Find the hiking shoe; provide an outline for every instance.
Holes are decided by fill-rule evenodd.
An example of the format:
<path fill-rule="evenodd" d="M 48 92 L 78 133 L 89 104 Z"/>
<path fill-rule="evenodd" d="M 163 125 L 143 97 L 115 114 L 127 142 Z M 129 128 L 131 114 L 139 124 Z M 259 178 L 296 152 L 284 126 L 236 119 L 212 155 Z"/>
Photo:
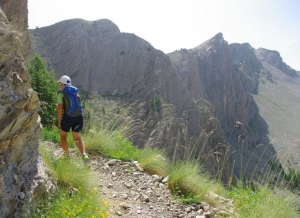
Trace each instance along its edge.
<path fill-rule="evenodd" d="M 90 163 L 90 159 L 87 154 L 82 154 L 82 158 L 84 163 L 86 164 Z"/>
<path fill-rule="evenodd" d="M 68 154 L 64 154 L 58 159 L 61 161 L 70 161 L 70 156 Z"/>

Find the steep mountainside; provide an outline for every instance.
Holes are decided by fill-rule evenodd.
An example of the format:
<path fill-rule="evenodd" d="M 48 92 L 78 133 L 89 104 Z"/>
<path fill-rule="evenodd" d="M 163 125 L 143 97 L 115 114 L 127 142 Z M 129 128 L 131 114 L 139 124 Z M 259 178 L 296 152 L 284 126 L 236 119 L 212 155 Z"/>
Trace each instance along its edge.
<path fill-rule="evenodd" d="M 32 54 L 39 53 L 55 71 L 57 78 L 64 74 L 70 75 L 74 84 L 80 88 L 82 92 L 91 95 L 100 95 L 130 105 L 134 108 L 134 117 L 139 120 L 139 129 L 134 138 L 134 143 L 141 147 L 148 146 L 157 146 L 166 149 L 170 156 L 185 157 L 191 150 L 195 157 L 206 155 L 205 165 L 214 175 L 223 161 L 230 157 L 231 161 L 224 172 L 223 179 L 228 178 L 232 163 L 238 176 L 244 170 L 249 177 L 256 173 L 257 177 L 264 171 L 268 171 L 271 158 L 275 161 L 279 146 L 271 138 L 276 136 L 277 127 L 268 119 L 277 113 L 281 116 L 286 116 L 276 110 L 268 118 L 267 113 L 273 109 L 268 97 L 270 91 L 264 91 L 264 87 L 275 87 L 281 84 L 283 90 L 286 84 L 280 81 L 290 81 L 290 88 L 292 83 L 298 84 L 298 77 L 296 72 L 283 62 L 278 52 L 261 49 L 255 50 L 248 43 L 242 44 L 228 44 L 220 33 L 193 49 L 182 49 L 167 55 L 152 47 L 150 43 L 133 34 L 121 33 L 116 25 L 108 20 L 100 20 L 92 22 L 76 19 L 61 22 L 51 26 L 29 31 L 32 42 Z M 296 85 L 293 90 L 287 89 L 297 100 Z M 292 113 L 296 117 L 296 111 L 291 112 L 288 108 L 285 115 Z M 298 128 L 296 127 L 291 138 L 295 137 Z M 285 96 L 280 94 L 280 99 Z"/>
<path fill-rule="evenodd" d="M 69 75 L 76 86 L 89 95 L 100 95 L 130 105 L 134 108 L 134 117 L 139 120 L 138 129 L 134 137 L 134 143 L 141 147 L 150 146 L 156 146 L 166 149 L 169 155 L 182 158 L 192 150 L 196 157 L 212 151 L 221 154 L 226 153 L 226 146 L 215 146 L 226 142 L 217 121 L 212 118 L 213 110 L 207 102 L 203 102 L 206 112 L 201 114 L 200 109 L 191 94 L 183 84 L 176 72 L 169 57 L 161 51 L 155 49 L 146 41 L 132 34 L 121 33 L 116 25 L 108 20 L 100 20 L 92 22 L 76 19 L 61 22 L 51 26 L 29 31 L 32 42 L 32 53 L 39 53 L 47 60 L 56 73 L 57 78 L 64 74 Z M 214 175 L 218 170 L 218 160 L 212 155 L 207 155 L 206 166 Z M 223 162 L 225 167 L 223 178 L 227 178 L 231 167 L 226 167 L 227 163 Z M 213 129 L 214 137 L 208 137 Z M 227 160 L 228 156 L 223 159 Z"/>
<path fill-rule="evenodd" d="M 192 92 L 194 99 L 199 100 L 198 96 L 201 92 L 203 96 L 207 96 L 206 99 L 212 103 L 216 111 L 217 117 L 220 120 L 222 128 L 227 132 L 231 132 L 236 120 L 247 124 L 251 118 L 252 119 L 256 111 L 253 102 L 252 96 L 244 87 L 237 69 L 233 66 L 229 51 L 227 42 L 223 38 L 221 32 L 214 37 L 195 48 L 190 50 L 175 51 L 169 55 L 172 61 L 178 70 L 182 66 L 190 67 L 192 65 L 188 62 L 194 62 L 195 64 L 194 69 L 185 72 L 184 79 L 186 77 L 194 81 L 194 84 L 187 84 L 187 88 Z M 190 61 L 182 62 L 187 52 L 191 56 Z M 183 75 L 184 73 L 179 71 L 179 75 Z M 197 90 L 192 86 L 197 86 L 199 90 Z"/>
<path fill-rule="evenodd" d="M 261 118 L 257 117 L 250 122 L 250 127 L 259 134 L 263 134 L 264 140 L 259 141 L 256 145 L 258 147 L 264 147 L 263 153 L 269 154 L 270 147 L 275 150 L 276 156 L 286 171 L 290 166 L 298 170 L 300 157 L 299 152 L 299 116 L 300 88 L 299 72 L 292 69 L 284 62 L 277 51 L 273 51 L 261 48 L 255 50 L 248 44 L 231 44 L 230 48 L 233 59 L 233 62 L 245 79 L 252 87 L 248 90 L 253 93 L 254 99 L 258 107 L 259 116 L 264 119 L 262 123 Z M 266 143 L 268 139 L 270 143 Z M 259 150 L 257 147 L 255 150 Z"/>
<path fill-rule="evenodd" d="M 268 136 L 275 148 L 278 155 L 278 157 L 285 168 L 293 167 L 299 170 L 300 158 L 300 141 L 299 137 L 300 123 L 300 81 L 299 72 L 292 69 L 282 61 L 282 59 L 277 51 L 272 51 L 260 48 L 260 49 L 255 50 L 255 53 L 263 65 L 264 71 L 267 76 L 261 78 L 258 87 L 258 95 L 254 96 L 255 100 L 257 103 L 261 115 L 265 120 L 268 126 L 269 132 Z"/>
<path fill-rule="evenodd" d="M 273 145 L 268 146 L 265 153 L 265 146 L 261 146 L 257 147 L 258 144 L 269 144 L 269 140 L 267 136 L 267 127 L 264 121 L 259 114 L 258 108 L 253 98 L 258 82 L 259 74 L 262 69 L 262 65 L 257 58 L 252 48 L 247 44 L 241 45 L 237 44 L 232 46 L 225 41 L 221 33 L 220 33 L 193 49 L 176 51 L 169 55 L 174 65 L 178 71 L 178 75 L 183 79 L 185 85 L 192 94 L 195 100 L 200 101 L 204 99 L 210 102 L 215 110 L 216 116 L 221 123 L 222 128 L 231 147 L 230 151 L 232 154 L 232 162 L 235 162 L 235 171 L 238 176 L 243 171 L 247 171 L 247 175 L 251 176 L 253 171 L 259 172 L 262 168 L 268 169 L 267 161 L 276 154 Z M 253 122 L 260 126 L 261 130 L 257 131 L 252 125 Z M 204 90 L 203 97 L 199 97 L 199 90 Z M 190 84 L 188 81 L 194 81 Z"/>

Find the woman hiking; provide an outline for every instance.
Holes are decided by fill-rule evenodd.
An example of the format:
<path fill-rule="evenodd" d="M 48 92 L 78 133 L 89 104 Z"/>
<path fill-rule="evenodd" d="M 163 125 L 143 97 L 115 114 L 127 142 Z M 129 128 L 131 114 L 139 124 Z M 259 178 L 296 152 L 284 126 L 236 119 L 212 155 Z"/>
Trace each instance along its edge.
<path fill-rule="evenodd" d="M 58 100 L 58 127 L 60 130 L 60 136 L 62 148 L 64 152 L 63 156 L 69 159 L 69 151 L 67 138 L 69 130 L 72 129 L 72 136 L 82 156 L 84 163 L 88 163 L 90 160 L 85 150 L 85 146 L 83 141 L 81 137 L 81 133 L 83 126 L 83 121 L 82 108 L 80 104 L 80 100 L 78 96 L 78 89 L 71 85 L 71 80 L 68 76 L 64 75 L 58 80 L 60 89 L 57 96 Z"/>

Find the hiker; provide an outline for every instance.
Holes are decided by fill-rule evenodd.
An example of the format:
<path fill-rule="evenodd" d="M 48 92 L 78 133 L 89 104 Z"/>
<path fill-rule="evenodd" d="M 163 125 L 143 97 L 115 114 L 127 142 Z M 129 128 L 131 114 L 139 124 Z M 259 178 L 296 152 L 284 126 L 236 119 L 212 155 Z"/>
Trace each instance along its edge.
<path fill-rule="evenodd" d="M 71 85 L 71 80 L 68 76 L 64 75 L 59 80 L 59 86 L 60 90 L 58 92 L 58 127 L 60 130 L 60 135 L 61 143 L 64 153 L 64 157 L 69 158 L 69 153 L 67 137 L 69 131 L 72 129 L 72 135 L 75 142 L 82 156 L 84 162 L 87 163 L 89 162 L 89 158 L 85 150 L 85 146 L 83 141 L 81 137 L 81 133 L 83 126 L 83 120 L 82 109 L 80 104 L 80 100 L 78 96 L 77 88 Z M 76 111 L 70 111 L 70 108 L 68 108 L 68 104 L 69 104 L 67 100 L 73 95 L 70 94 L 74 94 L 75 100 L 79 101 L 79 106 Z"/>

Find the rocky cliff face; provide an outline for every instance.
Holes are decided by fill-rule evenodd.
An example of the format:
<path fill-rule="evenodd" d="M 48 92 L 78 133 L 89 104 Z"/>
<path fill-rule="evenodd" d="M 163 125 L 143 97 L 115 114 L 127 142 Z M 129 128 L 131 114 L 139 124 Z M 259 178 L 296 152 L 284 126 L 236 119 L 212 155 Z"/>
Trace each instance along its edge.
<path fill-rule="evenodd" d="M 30 31 L 32 43 L 32 53 L 40 53 L 49 63 L 58 77 L 66 73 L 71 77 L 74 84 L 80 88 L 82 93 L 86 92 L 95 95 L 99 95 L 120 101 L 133 107 L 135 111 L 135 118 L 140 120 L 139 131 L 135 134 L 134 143 L 141 147 L 154 146 L 165 148 L 171 157 L 175 156 L 181 158 L 193 151 L 193 156 L 197 156 L 200 152 L 204 155 L 213 150 L 223 155 L 226 151 L 226 147 L 217 145 L 226 143 L 222 131 L 215 119 L 211 119 L 213 110 L 206 101 L 202 101 L 202 109 L 206 113 L 200 113 L 200 108 L 189 90 L 183 84 L 169 57 L 162 52 L 154 48 L 146 41 L 133 34 L 121 33 L 116 25 L 108 20 L 100 20 L 92 22 L 76 19 L 62 22 L 51 26 Z M 218 166 L 217 159 L 212 155 L 208 155 L 206 165 L 212 173 L 216 174 Z M 154 100 L 156 95 L 160 99 L 155 109 L 150 107 L 150 102 Z M 223 179 L 228 177 L 229 168 L 225 167 Z M 216 137 L 209 137 L 212 130 L 214 130 Z M 200 89 L 199 98 L 203 95 Z"/>
<path fill-rule="evenodd" d="M 188 89 L 194 94 L 193 97 L 198 100 L 199 98 L 199 93 L 202 93 L 203 98 L 212 103 L 216 112 L 218 120 L 221 122 L 222 128 L 225 132 L 230 132 L 234 126 L 236 121 L 248 123 L 255 113 L 255 109 L 253 106 L 253 100 L 251 94 L 244 87 L 240 75 L 235 67 L 233 66 L 229 50 L 228 43 L 223 38 L 222 34 L 220 33 L 197 47 L 188 51 L 176 51 L 170 54 L 169 55 L 173 63 L 179 71 L 178 72 L 179 75 L 184 75 L 182 79 L 189 78 L 195 83 L 193 84 L 187 84 Z M 190 57 L 188 61 L 184 61 L 184 56 L 188 52 Z M 190 63 L 194 63 L 191 70 L 181 71 L 192 66 Z"/>
<path fill-rule="evenodd" d="M 40 121 L 37 112 L 39 105 L 39 101 L 36 93 L 30 88 L 30 78 L 25 66 L 25 60 L 28 59 L 30 45 L 29 36 L 27 29 L 27 1 L 23 0 L 8 1 L 0 1 L 0 87 L 0 185 L 0 217 L 26 217 L 37 201 L 46 190 L 45 182 L 47 180 L 41 159 L 38 154 L 38 145 L 40 130 Z"/>
<path fill-rule="evenodd" d="M 248 92 L 252 93 L 256 93 L 257 89 L 258 81 L 260 75 L 263 70 L 263 67 L 261 63 L 257 58 L 254 49 L 247 43 L 240 44 L 236 43 L 234 43 L 229 45 L 229 50 L 231 57 L 233 65 L 239 70 L 240 74 L 241 80 L 243 83 L 243 87 L 245 87 Z"/>
<path fill-rule="evenodd" d="M 217 118 L 228 141 L 231 146 L 230 152 L 233 154 L 231 158 L 237 165 L 235 165 L 235 171 L 238 176 L 242 170 L 241 166 L 246 164 L 251 155 L 251 159 L 248 170 L 251 174 L 255 167 L 252 163 L 256 163 L 259 159 L 263 160 L 257 168 L 259 169 L 265 165 L 270 155 L 275 154 L 274 150 L 271 145 L 267 155 L 262 156 L 262 149 L 255 149 L 257 142 L 263 142 L 267 144 L 270 142 L 266 136 L 266 131 L 257 132 L 251 125 L 254 120 L 260 125 L 265 127 L 263 119 L 259 115 L 257 106 L 253 98 L 253 93 L 256 93 L 259 75 L 262 69 L 262 65 L 255 55 L 254 50 L 249 44 L 237 44 L 229 45 L 224 39 L 221 33 L 220 33 L 193 49 L 176 51 L 172 53 L 168 54 L 188 90 L 192 93 L 195 100 L 205 100 L 210 102 Z M 245 156 L 242 161 L 240 156 Z M 240 149 L 242 147 L 247 149 Z"/>
<path fill-rule="evenodd" d="M 7 20 L 18 32 L 20 42 L 19 46 L 21 50 L 24 55 L 24 59 L 29 57 L 30 50 L 30 46 L 31 44 L 29 39 L 28 24 L 28 16 L 27 1 L 9 0 L 2 0 L 1 3 L 1 7 L 2 11 L 6 17 Z"/>

